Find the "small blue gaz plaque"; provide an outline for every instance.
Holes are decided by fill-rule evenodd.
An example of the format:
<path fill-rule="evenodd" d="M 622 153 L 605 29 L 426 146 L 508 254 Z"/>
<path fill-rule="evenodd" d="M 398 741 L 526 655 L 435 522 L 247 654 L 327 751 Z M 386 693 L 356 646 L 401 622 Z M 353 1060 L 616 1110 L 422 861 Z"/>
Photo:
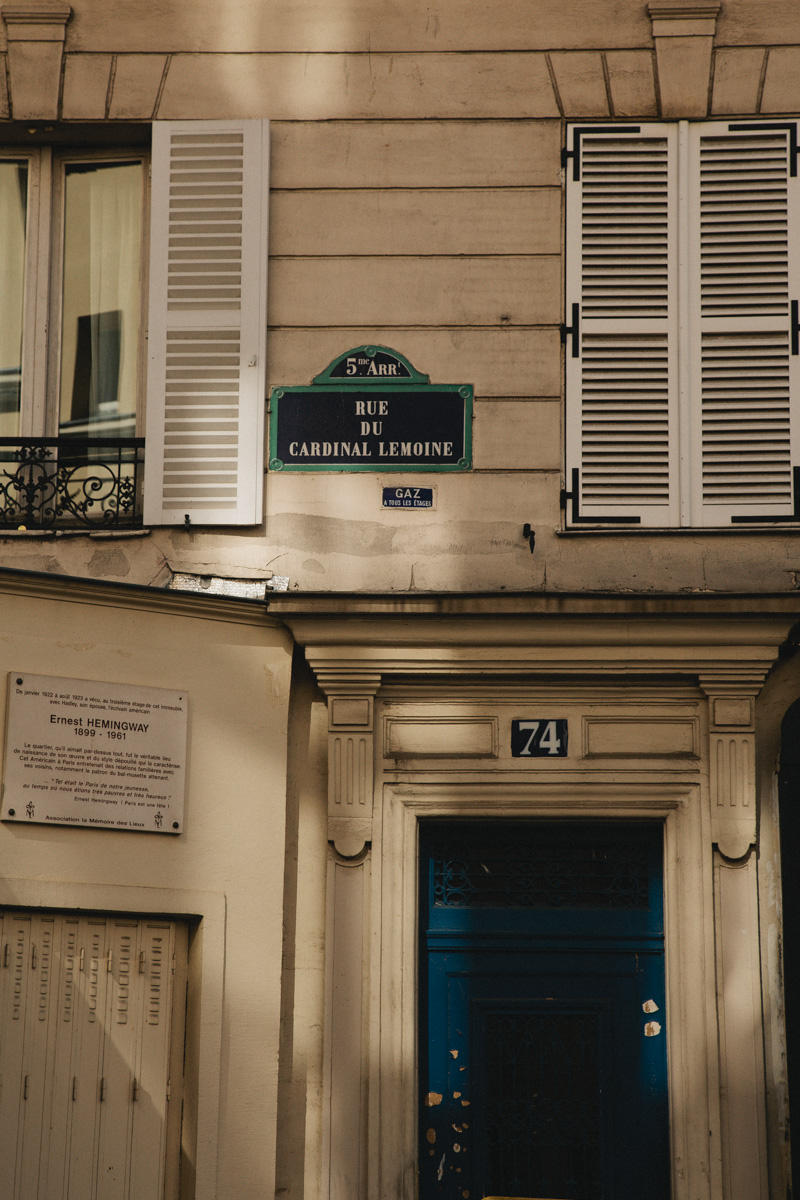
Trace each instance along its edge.
<path fill-rule="evenodd" d="M 433 509 L 433 488 L 405 486 L 397 487 L 383 487 L 382 492 L 382 507 L 396 509 Z"/>

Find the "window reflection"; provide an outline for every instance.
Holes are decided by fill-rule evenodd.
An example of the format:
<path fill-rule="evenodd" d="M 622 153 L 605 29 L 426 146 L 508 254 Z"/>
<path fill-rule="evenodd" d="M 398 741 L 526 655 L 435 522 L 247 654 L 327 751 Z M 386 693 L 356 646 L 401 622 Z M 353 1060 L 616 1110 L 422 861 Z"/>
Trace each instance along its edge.
<path fill-rule="evenodd" d="M 0 160 L 0 282 L 0 421 L 0 436 L 15 436 L 19 434 L 26 237 L 28 166 L 26 161 Z"/>
<path fill-rule="evenodd" d="M 140 278 L 142 223 L 142 162 L 110 162 L 65 163 L 63 290 L 60 391 L 60 434 L 134 436 L 138 387 L 141 283 Z"/>

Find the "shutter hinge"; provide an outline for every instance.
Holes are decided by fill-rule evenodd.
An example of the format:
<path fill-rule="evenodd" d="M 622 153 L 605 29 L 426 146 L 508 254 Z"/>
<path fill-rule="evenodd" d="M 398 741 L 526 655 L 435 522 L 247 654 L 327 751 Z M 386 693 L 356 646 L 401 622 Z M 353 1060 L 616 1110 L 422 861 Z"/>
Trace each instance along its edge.
<path fill-rule="evenodd" d="M 792 300 L 790 307 L 790 325 L 791 347 L 791 356 L 797 356 L 800 352 L 800 322 L 799 305 L 797 300 Z"/>
<path fill-rule="evenodd" d="M 79 971 L 82 972 L 84 971 L 85 957 L 85 948 L 81 947 L 79 954 Z"/>
<path fill-rule="evenodd" d="M 71 1098 L 73 1102 L 77 1100 L 77 1093 L 78 1085 L 77 1076 L 73 1076 L 72 1085 Z"/>
<path fill-rule="evenodd" d="M 571 490 L 561 489 L 560 496 L 560 507 L 566 509 L 568 500 L 571 504 L 570 525 L 579 524 L 641 524 L 641 516 L 610 516 L 594 515 L 589 517 L 581 515 L 579 509 L 580 491 L 579 468 L 573 468 L 571 474 Z"/>
<path fill-rule="evenodd" d="M 106 965 L 106 972 L 109 973 L 112 971 L 113 953 L 113 949 L 108 950 Z"/>
<path fill-rule="evenodd" d="M 173 953 L 171 957 L 171 973 L 174 975 L 176 971 L 176 955 Z"/>
<path fill-rule="evenodd" d="M 166 1099 L 168 1103 L 171 1099 L 171 1079 L 168 1079 L 166 1087 Z"/>
<path fill-rule="evenodd" d="M 23 1095 L 23 1100 L 28 1100 L 29 1084 L 29 1075 L 26 1074 L 24 1078 Z"/>
<path fill-rule="evenodd" d="M 3 949 L 3 967 L 8 967 L 10 958 L 10 943 L 6 942 Z"/>
<path fill-rule="evenodd" d="M 571 158 L 573 161 L 573 180 L 580 180 L 580 138 L 584 133 L 601 134 L 640 133 L 640 126 L 636 125 L 629 126 L 621 125 L 614 126 L 596 126 L 574 127 L 570 130 L 573 138 L 573 150 L 563 146 L 561 153 L 561 167 L 566 167 Z"/>
<path fill-rule="evenodd" d="M 36 969 L 38 960 L 38 955 L 37 948 L 34 944 L 31 947 L 31 959 L 30 963 L 31 969 Z"/>
<path fill-rule="evenodd" d="M 778 521 L 783 522 L 793 522 L 800 521 L 800 467 L 794 466 L 792 470 L 792 491 L 793 497 L 791 514 L 767 514 L 749 515 L 731 515 L 731 524 L 748 524 Z"/>
<path fill-rule="evenodd" d="M 788 131 L 789 137 L 789 171 L 790 177 L 797 177 L 798 146 L 797 121 L 788 121 L 784 122 L 773 122 L 769 123 L 751 122 L 729 123 L 728 132 L 748 132 L 756 130 L 761 131 L 774 131 L 781 130 Z"/>
<path fill-rule="evenodd" d="M 138 963 L 138 971 L 140 974 L 144 974 L 146 969 L 146 956 L 144 950 L 140 950 L 139 954 Z"/>
<path fill-rule="evenodd" d="M 562 344 L 566 344 L 567 338 L 570 335 L 572 340 L 571 356 L 577 359 L 580 355 L 579 304 L 574 302 L 571 306 L 571 314 L 572 324 L 568 325 L 565 323 L 560 326 L 560 335 Z"/>
<path fill-rule="evenodd" d="M 101 1102 L 105 1100 L 106 1094 L 106 1078 L 102 1077 L 100 1081 L 99 1094 L 99 1099 Z"/>
<path fill-rule="evenodd" d="M 134 1076 L 132 1083 L 132 1101 L 136 1103 L 139 1099 L 139 1083 L 138 1079 Z"/>

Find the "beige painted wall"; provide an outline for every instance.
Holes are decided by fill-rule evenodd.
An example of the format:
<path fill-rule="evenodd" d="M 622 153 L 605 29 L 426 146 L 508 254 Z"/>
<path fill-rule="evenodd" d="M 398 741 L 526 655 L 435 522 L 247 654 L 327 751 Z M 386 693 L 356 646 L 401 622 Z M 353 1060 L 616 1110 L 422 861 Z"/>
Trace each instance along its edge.
<path fill-rule="evenodd" d="M 388 344 L 437 381 L 475 384 L 474 471 L 466 476 L 267 475 L 265 525 L 236 531 L 156 529 L 138 540 L 8 537 L 0 545 L 3 562 L 19 567 L 143 583 L 170 569 L 238 576 L 286 575 L 299 590 L 517 590 L 522 589 L 793 590 L 800 562 L 791 533 L 673 534 L 657 538 L 615 533 L 560 536 L 563 445 L 563 361 L 558 332 L 563 303 L 561 146 L 564 120 L 659 116 L 661 97 L 691 90 L 710 115 L 764 116 L 800 111 L 800 10 L 793 0 L 724 0 L 710 51 L 672 66 L 656 46 L 646 4 L 637 0 L 411 2 L 218 0 L 155 2 L 76 0 L 65 33 L 60 115 L 69 120 L 258 116 L 272 119 L 272 184 L 268 385 L 307 384 L 335 355 L 363 342 Z M 400 482 L 437 485 L 435 512 L 382 511 L 379 486 Z M 11 100 L 0 99 L 0 117 L 23 103 L 14 65 L 30 43 L 0 41 L 11 79 Z M 527 522 L 537 531 L 533 557 L 521 532 Z"/>
<path fill-rule="evenodd" d="M 181 597 L 108 594 L 110 589 L 88 589 L 77 602 L 41 587 L 31 595 L 2 580 L 0 594 L 0 728 L 5 726 L 7 672 L 14 671 L 185 690 L 190 698 L 185 830 L 179 837 L 11 823 L 0 825 L 0 903 L 153 910 L 205 914 L 216 929 L 205 941 L 194 987 L 201 986 L 189 1043 L 200 1037 L 201 1119 L 197 1197 L 237 1200 L 266 1196 L 274 1184 L 286 785 L 286 737 L 291 658 L 288 636 L 267 621 L 259 607 L 228 606 L 229 617 L 214 603 L 206 620 L 202 601 L 189 609 Z M 210 1098 L 218 1097 L 219 1132 L 218 1183 L 214 1192 L 207 1138 L 216 1134 L 217 1111 L 208 1112 Z M 186 1101 L 190 1112 L 198 1103 L 190 1085 Z"/>

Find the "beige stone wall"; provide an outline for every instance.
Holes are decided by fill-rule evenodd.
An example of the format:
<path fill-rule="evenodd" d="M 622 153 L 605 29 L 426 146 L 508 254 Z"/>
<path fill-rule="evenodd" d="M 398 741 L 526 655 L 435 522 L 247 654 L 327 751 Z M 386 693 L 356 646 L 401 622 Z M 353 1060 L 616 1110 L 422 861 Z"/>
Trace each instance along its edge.
<path fill-rule="evenodd" d="M 645 3 L 634 0 L 441 1 L 437 4 L 243 0 L 155 3 L 76 0 L 65 26 L 60 74 L 53 69 L 52 44 L 31 40 L 18 23 L 0 29 L 10 99 L 0 97 L 0 115 L 148 121 L 152 118 L 268 117 L 273 121 L 268 385 L 304 385 L 337 354 L 363 342 L 391 345 L 437 382 L 475 384 L 474 471 L 465 476 L 268 475 L 265 527 L 234 531 L 155 529 L 146 537 L 98 545 L 86 538 L 4 538 L 3 561 L 35 569 L 148 583 L 163 569 L 256 576 L 275 571 L 301 590 L 684 589 L 793 589 L 799 565 L 792 534 L 560 535 L 559 491 L 563 468 L 563 361 L 558 333 L 563 304 L 561 148 L 564 120 L 780 114 L 800 111 L 800 11 L 793 0 L 723 0 L 716 23 L 651 20 Z M 435 512 L 387 512 L 380 509 L 380 485 L 404 482 L 436 484 Z M 533 557 L 521 532 L 526 522 L 537 531 Z"/>
<path fill-rule="evenodd" d="M 280 1011 L 286 771 L 286 737 L 291 658 L 288 635 L 243 605 L 204 604 L 173 595 L 151 598 L 91 586 L 68 597 L 57 584 L 26 589 L 5 578 L 0 585 L 3 633 L 0 639 L 0 730 L 5 728 L 8 671 L 185 690 L 189 704 L 187 779 L 184 832 L 176 836 L 6 822 L 0 828 L 0 904 L 190 916 L 195 930 L 190 975 L 183 1170 L 187 1179 L 197 1172 L 195 1200 L 234 1200 L 268 1194 L 274 1181 Z"/>

